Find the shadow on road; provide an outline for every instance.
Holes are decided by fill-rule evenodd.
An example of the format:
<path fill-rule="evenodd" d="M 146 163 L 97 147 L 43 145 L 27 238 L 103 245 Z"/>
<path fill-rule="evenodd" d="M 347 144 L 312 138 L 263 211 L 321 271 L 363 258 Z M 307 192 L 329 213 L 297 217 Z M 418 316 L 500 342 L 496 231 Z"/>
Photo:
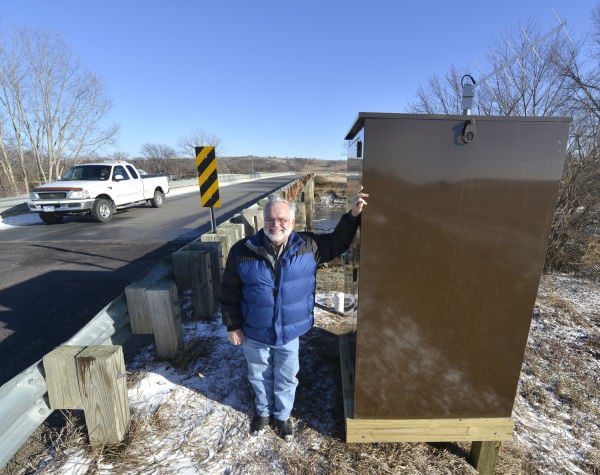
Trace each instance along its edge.
<path fill-rule="evenodd" d="M 0 344 L 0 386 L 79 331 L 109 302 L 119 296 L 127 285 L 141 278 L 163 258 L 185 245 L 185 241 L 171 241 L 142 255 L 134 260 L 119 256 L 125 249 L 122 244 L 105 243 L 99 253 L 88 252 L 80 249 L 65 249 L 61 247 L 36 243 L 24 243 L 31 253 L 44 252 L 47 260 L 49 254 L 58 267 L 70 267 L 70 270 L 52 270 L 0 291 L 0 334 L 5 337 Z"/>

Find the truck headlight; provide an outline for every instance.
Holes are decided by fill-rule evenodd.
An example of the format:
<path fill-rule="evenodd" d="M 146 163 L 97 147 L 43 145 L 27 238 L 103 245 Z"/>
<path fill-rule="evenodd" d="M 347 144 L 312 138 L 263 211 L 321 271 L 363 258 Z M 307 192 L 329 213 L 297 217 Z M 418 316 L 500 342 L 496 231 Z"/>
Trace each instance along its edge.
<path fill-rule="evenodd" d="M 29 196 L 32 201 L 37 199 L 37 193 L 33 192 L 31 192 Z"/>
<path fill-rule="evenodd" d="M 90 195 L 89 191 L 85 190 L 77 190 L 75 191 L 71 191 L 69 195 L 70 200 L 71 199 L 86 199 L 90 197 Z"/>

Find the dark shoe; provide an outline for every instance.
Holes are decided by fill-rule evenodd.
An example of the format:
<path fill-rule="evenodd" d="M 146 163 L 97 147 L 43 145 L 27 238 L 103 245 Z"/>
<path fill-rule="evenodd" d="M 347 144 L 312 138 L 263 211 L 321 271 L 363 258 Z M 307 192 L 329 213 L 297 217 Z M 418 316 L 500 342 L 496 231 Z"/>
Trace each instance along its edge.
<path fill-rule="evenodd" d="M 255 415 L 252 420 L 251 427 L 250 431 L 252 435 L 257 435 L 264 431 L 267 426 L 269 422 L 269 416 L 263 416 Z"/>
<path fill-rule="evenodd" d="M 287 441 L 291 441 L 293 438 L 294 430 L 293 425 L 291 419 L 288 419 L 284 421 L 277 421 L 278 429 L 281 437 Z"/>

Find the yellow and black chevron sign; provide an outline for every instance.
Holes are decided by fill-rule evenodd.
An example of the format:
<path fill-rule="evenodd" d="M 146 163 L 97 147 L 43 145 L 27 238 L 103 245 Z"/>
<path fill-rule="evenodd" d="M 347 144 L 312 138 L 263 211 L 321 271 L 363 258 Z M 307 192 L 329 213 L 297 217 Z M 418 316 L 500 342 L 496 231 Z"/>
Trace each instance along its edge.
<path fill-rule="evenodd" d="M 198 180 L 200 188 L 201 205 L 204 207 L 221 207 L 221 202 L 219 196 L 218 176 L 217 172 L 215 151 L 213 146 L 205 146 L 203 147 L 195 147 L 196 161 L 198 176 Z"/>

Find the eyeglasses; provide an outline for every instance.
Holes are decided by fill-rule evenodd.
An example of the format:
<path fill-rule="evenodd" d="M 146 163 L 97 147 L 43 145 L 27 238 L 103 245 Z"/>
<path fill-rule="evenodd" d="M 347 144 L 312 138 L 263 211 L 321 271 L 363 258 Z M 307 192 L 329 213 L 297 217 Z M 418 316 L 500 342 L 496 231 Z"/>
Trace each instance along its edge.
<path fill-rule="evenodd" d="M 276 221 L 280 226 L 284 226 L 287 225 L 290 221 L 289 219 L 283 218 L 267 218 L 266 217 L 265 222 L 268 225 L 273 225 Z"/>

